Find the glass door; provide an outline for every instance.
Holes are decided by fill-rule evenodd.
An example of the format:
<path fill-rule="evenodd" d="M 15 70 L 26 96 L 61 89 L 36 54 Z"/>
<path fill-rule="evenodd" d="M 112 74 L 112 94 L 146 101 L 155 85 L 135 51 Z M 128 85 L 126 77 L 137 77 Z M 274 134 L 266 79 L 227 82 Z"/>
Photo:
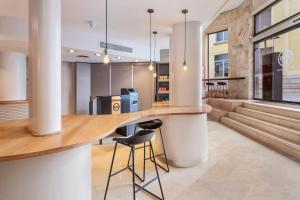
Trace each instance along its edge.
<path fill-rule="evenodd" d="M 296 102 L 300 104 L 300 28 L 295 28 L 297 29 L 290 30 L 282 34 L 275 35 L 271 38 L 255 43 L 254 80 L 254 95 L 256 99 L 276 101 Z"/>

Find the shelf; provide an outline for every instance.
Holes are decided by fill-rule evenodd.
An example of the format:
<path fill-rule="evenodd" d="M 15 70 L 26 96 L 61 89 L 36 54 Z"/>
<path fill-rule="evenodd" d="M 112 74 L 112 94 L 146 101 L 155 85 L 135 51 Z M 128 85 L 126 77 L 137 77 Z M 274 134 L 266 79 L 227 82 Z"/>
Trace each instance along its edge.
<path fill-rule="evenodd" d="M 169 82 L 169 79 L 165 79 L 167 80 L 158 80 L 158 82 Z"/>
<path fill-rule="evenodd" d="M 169 94 L 171 92 L 167 91 L 159 91 L 158 94 Z"/>

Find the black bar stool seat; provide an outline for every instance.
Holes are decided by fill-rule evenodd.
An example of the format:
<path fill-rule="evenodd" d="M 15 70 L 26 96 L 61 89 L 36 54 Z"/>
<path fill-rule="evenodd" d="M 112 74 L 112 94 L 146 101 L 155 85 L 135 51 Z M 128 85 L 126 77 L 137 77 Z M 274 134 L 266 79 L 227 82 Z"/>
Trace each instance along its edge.
<path fill-rule="evenodd" d="M 136 199 L 136 193 L 141 190 L 148 193 L 149 194 L 158 199 L 163 200 L 164 200 L 164 196 L 158 171 L 156 162 L 155 157 L 153 157 L 153 162 L 155 167 L 156 175 L 153 179 L 142 185 L 137 184 L 135 180 L 136 175 L 135 170 L 135 155 L 136 145 L 143 144 L 145 145 L 148 141 L 149 143 L 150 150 L 154 156 L 154 154 L 153 148 L 151 140 L 155 134 L 153 130 L 141 130 L 137 132 L 132 136 L 128 137 L 125 137 L 113 138 L 113 141 L 117 142 L 115 144 L 112 161 L 110 168 L 109 176 L 108 179 L 105 192 L 104 199 L 105 200 L 107 196 L 108 189 L 110 181 L 110 178 L 122 172 L 127 169 L 131 171 L 132 173 L 133 196 L 134 200 Z M 116 172 L 112 173 L 113 166 L 115 158 L 118 143 L 126 146 L 131 148 L 130 154 L 132 158 L 132 164 Z M 158 180 L 159 185 L 161 194 L 161 197 L 160 197 L 146 189 L 145 187 L 147 186 L 155 180 Z M 138 189 L 135 188 L 137 187 Z"/>
<path fill-rule="evenodd" d="M 212 82 L 206 82 L 206 85 L 209 86 L 213 86 L 216 85 Z"/>
<path fill-rule="evenodd" d="M 154 131 L 150 130 L 143 130 L 136 133 L 136 134 L 130 137 L 119 137 L 113 138 L 113 141 L 126 145 L 130 146 L 131 145 L 135 145 L 142 144 L 150 140 L 154 135 Z"/>
<path fill-rule="evenodd" d="M 138 125 L 137 126 L 141 128 L 146 130 L 147 129 L 153 130 L 159 128 L 163 125 L 163 122 L 161 120 L 157 119 L 153 120 L 152 120 L 144 122 L 138 123 Z"/>
<path fill-rule="evenodd" d="M 217 82 L 217 84 L 223 86 L 228 84 L 225 82 Z"/>

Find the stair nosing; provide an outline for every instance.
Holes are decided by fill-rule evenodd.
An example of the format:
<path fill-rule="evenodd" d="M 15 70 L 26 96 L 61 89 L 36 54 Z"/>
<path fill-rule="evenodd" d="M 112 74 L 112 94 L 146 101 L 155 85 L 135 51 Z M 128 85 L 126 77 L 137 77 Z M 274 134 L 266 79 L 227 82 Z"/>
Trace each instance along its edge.
<path fill-rule="evenodd" d="M 262 104 L 255 102 L 244 102 L 243 107 L 248 108 L 245 106 L 249 105 L 267 108 L 281 111 L 285 111 L 293 113 L 299 113 L 299 117 L 298 118 L 296 117 L 289 117 L 295 119 L 300 120 L 300 110 L 295 108 L 284 107 L 280 107 L 269 105 Z M 256 110 L 260 111 L 260 110 L 252 108 L 254 109 L 252 110 Z M 265 113 L 273 114 L 275 113 L 271 113 L 267 112 Z M 287 115 L 282 115 L 285 116 Z"/>
<path fill-rule="evenodd" d="M 299 122 L 300 124 L 300 120 L 296 118 L 293 118 L 285 116 L 275 114 L 271 113 L 264 112 L 257 110 L 244 107 L 237 107 L 236 111 L 238 109 L 243 109 L 254 112 L 265 115 L 271 117 L 277 118 L 289 121 L 292 121 L 293 123 L 297 123 Z"/>
<path fill-rule="evenodd" d="M 275 141 L 290 147 L 291 148 L 295 150 L 300 152 L 300 145 L 297 144 L 293 142 L 285 140 L 277 136 L 275 136 L 264 131 L 253 127 L 238 121 L 234 119 L 232 119 L 228 117 L 225 116 L 221 118 L 221 122 L 223 118 L 224 118 L 228 120 L 234 121 L 234 122 L 239 124 L 240 125 L 245 126 L 253 131 L 257 134 L 259 134 L 264 137 Z M 260 133 L 257 133 L 258 132 Z"/>
<path fill-rule="evenodd" d="M 229 112 L 229 114 L 235 114 L 243 116 L 243 117 L 251 119 L 257 122 L 267 123 L 266 124 L 268 125 L 274 127 L 272 128 L 277 128 L 283 131 L 286 131 L 294 135 L 300 136 L 300 131 L 298 131 L 294 129 L 289 128 L 282 126 L 272 123 L 262 120 L 257 119 L 246 115 L 234 112 Z M 287 130 L 284 130 L 285 129 Z"/>

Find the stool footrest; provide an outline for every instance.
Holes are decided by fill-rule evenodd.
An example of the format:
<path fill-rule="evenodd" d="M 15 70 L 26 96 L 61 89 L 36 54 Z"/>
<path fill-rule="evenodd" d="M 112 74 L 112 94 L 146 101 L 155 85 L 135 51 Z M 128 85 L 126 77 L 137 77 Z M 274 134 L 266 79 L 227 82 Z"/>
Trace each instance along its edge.
<path fill-rule="evenodd" d="M 138 187 L 138 189 L 134 191 L 136 192 L 136 193 L 140 191 L 141 190 L 142 190 L 148 193 L 156 198 L 160 200 L 161 200 L 163 199 L 159 197 L 155 194 L 151 192 L 144 187 L 146 187 L 153 182 L 159 178 L 156 177 L 154 178 L 148 182 L 143 185 L 140 185 L 136 184 L 134 185 Z"/>
<path fill-rule="evenodd" d="M 166 155 L 163 153 L 159 154 L 157 154 L 157 155 L 146 158 L 144 159 L 146 160 L 150 160 L 148 159 L 152 160 L 154 156 L 155 157 L 164 156 Z"/>
<path fill-rule="evenodd" d="M 169 172 L 170 171 L 168 165 L 167 166 L 166 164 L 167 168 L 164 167 L 158 163 L 156 163 L 157 166 L 166 172 Z M 150 159 L 153 163 L 155 161 L 151 159 Z"/>
<path fill-rule="evenodd" d="M 135 172 L 135 176 L 142 182 L 146 181 L 142 178 Z M 131 167 L 132 165 L 127 168 L 132 172 L 133 172 L 132 168 Z"/>
<path fill-rule="evenodd" d="M 113 173 L 114 174 L 109 175 L 112 177 L 128 169 L 131 170 L 131 168 L 129 168 L 133 166 L 131 165 L 129 166 L 128 166 L 118 171 Z"/>

